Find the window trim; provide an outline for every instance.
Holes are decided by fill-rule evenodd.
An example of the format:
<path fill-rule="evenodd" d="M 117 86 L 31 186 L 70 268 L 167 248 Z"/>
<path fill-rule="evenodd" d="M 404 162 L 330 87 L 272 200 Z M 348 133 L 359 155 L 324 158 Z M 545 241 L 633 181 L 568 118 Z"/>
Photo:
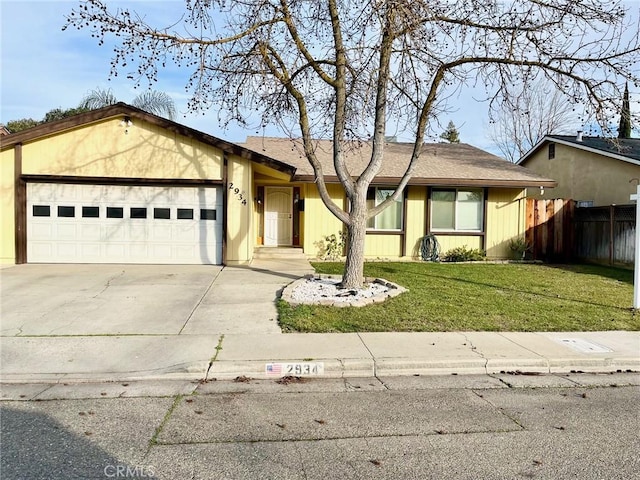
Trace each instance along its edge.
<path fill-rule="evenodd" d="M 487 188 L 477 187 L 433 187 L 429 189 L 428 196 L 429 205 L 428 212 L 428 226 L 429 232 L 445 235 L 481 236 L 486 234 L 486 217 L 487 211 L 486 206 L 488 193 Z M 481 208 L 480 228 L 476 230 L 465 230 L 457 228 L 458 212 L 458 194 L 460 191 L 467 192 L 478 191 L 482 193 Z M 454 228 L 433 228 L 433 193 L 437 191 L 451 191 L 455 192 L 454 209 Z"/>
<path fill-rule="evenodd" d="M 397 201 L 401 203 L 401 207 L 400 228 L 386 229 L 376 227 L 376 220 L 377 216 L 367 220 L 367 223 L 372 220 L 374 221 L 374 227 L 366 227 L 366 234 L 404 234 L 405 230 L 406 206 L 406 197 L 408 189 L 408 185 L 404 190 L 401 196 Z M 369 190 L 373 190 L 374 203 L 376 198 L 376 193 L 378 189 L 395 191 L 398 186 L 386 185 L 370 185 L 367 194 L 367 202 L 369 199 Z M 375 204 L 376 207 L 379 204 Z"/>

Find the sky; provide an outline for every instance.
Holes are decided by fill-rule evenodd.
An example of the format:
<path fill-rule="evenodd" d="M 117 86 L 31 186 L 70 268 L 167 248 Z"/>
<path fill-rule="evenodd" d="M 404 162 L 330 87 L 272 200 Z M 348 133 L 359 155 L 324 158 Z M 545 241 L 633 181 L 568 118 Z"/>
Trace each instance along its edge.
<path fill-rule="evenodd" d="M 117 99 L 129 103 L 142 89 L 134 90 L 133 81 L 127 81 L 122 74 L 109 80 L 110 61 L 113 51 L 107 46 L 99 46 L 88 30 L 63 29 L 65 15 L 78 5 L 78 0 L 0 0 L 0 123 L 23 118 L 42 119 L 46 112 L 59 107 L 63 109 L 77 106 L 85 94 L 96 88 L 111 88 Z M 219 124 L 215 110 L 197 114 L 186 114 L 187 95 L 184 89 L 187 74 L 176 67 L 160 72 L 159 81 L 152 88 L 168 94 L 175 100 L 178 113 L 176 121 L 209 134 L 234 142 L 242 142 L 249 135 L 264 134 L 276 136 L 285 135 L 274 129 L 258 132 L 231 125 L 224 131 Z M 498 154 L 487 134 L 488 122 L 487 104 L 478 101 L 472 90 L 464 90 L 454 102 L 454 110 L 441 120 L 443 130 L 449 120 L 453 121 L 460 133 L 461 141 Z M 151 17 L 176 19 L 184 8 L 184 2 L 176 0 L 109 1 L 109 4 L 131 7 L 142 4 Z M 632 91 L 632 108 L 639 104 L 640 96 Z M 640 0 L 629 2 L 640 6 Z"/>

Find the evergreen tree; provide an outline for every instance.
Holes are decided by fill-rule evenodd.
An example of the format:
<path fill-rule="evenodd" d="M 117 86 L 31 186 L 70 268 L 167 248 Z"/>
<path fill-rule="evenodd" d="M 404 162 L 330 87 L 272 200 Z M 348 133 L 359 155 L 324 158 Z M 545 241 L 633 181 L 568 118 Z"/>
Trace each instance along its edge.
<path fill-rule="evenodd" d="M 449 122 L 444 132 L 439 137 L 446 140 L 450 143 L 460 143 L 459 133 L 455 125 L 451 120 Z"/>
<path fill-rule="evenodd" d="M 628 82 L 625 86 L 622 108 L 619 126 L 618 131 L 618 138 L 631 138 L 631 120 L 630 101 L 629 97 Z"/>

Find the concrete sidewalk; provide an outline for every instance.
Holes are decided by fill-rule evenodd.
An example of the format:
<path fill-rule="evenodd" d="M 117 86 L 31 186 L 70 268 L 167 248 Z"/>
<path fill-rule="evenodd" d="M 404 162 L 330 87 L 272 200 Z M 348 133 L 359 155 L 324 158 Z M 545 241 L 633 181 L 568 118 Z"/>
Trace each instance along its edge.
<path fill-rule="evenodd" d="M 477 374 L 508 372 L 558 373 L 576 371 L 593 372 L 640 371 L 640 332 L 502 333 L 487 332 L 409 333 L 281 334 L 276 322 L 275 302 L 278 289 L 312 271 L 307 260 L 265 259 L 246 267 L 225 267 L 213 276 L 205 271 L 182 268 L 160 276 L 152 267 L 153 281 L 147 281 L 147 272 L 138 267 L 137 276 L 122 276 L 118 268 L 103 274 L 108 280 L 106 286 L 99 282 L 90 283 L 91 268 L 81 269 L 82 292 L 70 292 L 67 285 L 43 277 L 47 314 L 40 317 L 35 316 L 38 299 L 30 296 L 33 288 L 26 275 L 33 266 L 18 270 L 11 297 L 3 286 L 2 335 L 0 339 L 0 382 L 114 381 L 142 379 L 228 379 L 243 375 L 252 378 L 272 378 L 286 373 L 287 364 L 298 362 L 312 363 L 328 378 L 408 375 Z M 99 301 L 127 307 L 126 318 L 120 309 L 104 309 L 91 327 L 85 307 Z M 134 291 L 159 292 L 161 296 L 140 306 L 133 299 Z M 172 299 L 183 299 L 197 289 L 190 302 L 175 303 Z M 15 305 L 27 305 L 20 312 Z M 71 283 L 72 277 L 61 277 Z"/>
<path fill-rule="evenodd" d="M 531 333 L 504 333 L 482 332 L 438 333 L 286 334 L 254 334 L 108 337 L 81 337 L 3 338 L 1 382 L 117 381 L 143 379 L 229 379 L 244 375 L 251 378 L 274 378 L 267 371 L 267 365 L 306 362 L 322 366 L 324 378 L 409 375 L 478 374 L 509 372 L 559 373 L 575 371 L 594 372 L 640 371 L 640 332 L 611 332 Z"/>

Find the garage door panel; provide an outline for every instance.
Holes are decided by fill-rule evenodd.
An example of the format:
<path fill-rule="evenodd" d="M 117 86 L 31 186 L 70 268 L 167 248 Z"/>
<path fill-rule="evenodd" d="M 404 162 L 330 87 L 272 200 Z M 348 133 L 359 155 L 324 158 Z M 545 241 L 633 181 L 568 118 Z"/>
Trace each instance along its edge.
<path fill-rule="evenodd" d="M 28 262 L 103 263 L 214 263 L 222 263 L 222 195 L 218 193 L 219 187 L 166 187 L 56 184 L 28 184 L 27 185 L 27 248 Z M 216 220 L 200 220 L 201 209 L 216 210 Z"/>
<path fill-rule="evenodd" d="M 57 238 L 60 240 L 75 240 L 78 234 L 77 230 L 77 226 L 74 224 L 57 224 Z"/>
<path fill-rule="evenodd" d="M 102 231 L 102 226 L 97 223 L 93 224 L 84 224 L 80 226 L 80 234 L 81 238 L 85 241 L 100 241 L 102 237 L 101 233 Z"/>

